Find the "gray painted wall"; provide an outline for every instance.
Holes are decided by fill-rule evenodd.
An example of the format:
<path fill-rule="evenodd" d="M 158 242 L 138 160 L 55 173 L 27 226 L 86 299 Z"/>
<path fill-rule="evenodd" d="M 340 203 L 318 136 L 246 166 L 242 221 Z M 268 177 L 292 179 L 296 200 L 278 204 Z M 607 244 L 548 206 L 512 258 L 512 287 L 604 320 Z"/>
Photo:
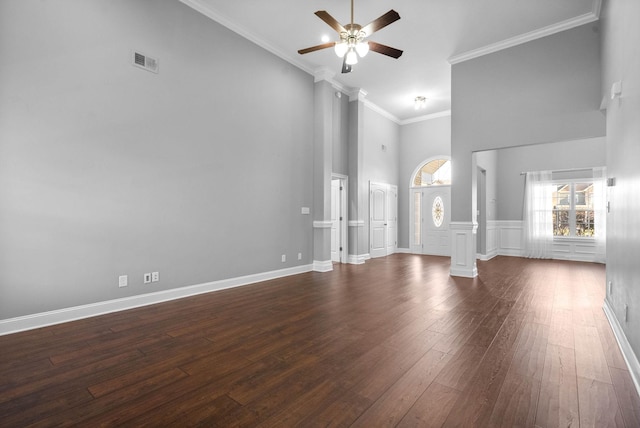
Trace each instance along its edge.
<path fill-rule="evenodd" d="M 524 177 L 519 172 L 576 168 L 605 166 L 606 139 L 602 137 L 590 139 L 503 149 L 497 151 L 497 169 L 498 173 L 497 186 L 498 199 L 497 204 L 497 220 L 523 220 Z"/>
<path fill-rule="evenodd" d="M 365 104 L 364 113 L 364 123 L 363 178 L 361 189 L 367 197 L 365 202 L 360 208 L 360 216 L 365 222 L 365 238 L 367 253 L 369 246 L 369 186 L 370 182 L 384 183 L 398 186 L 398 172 L 400 144 L 400 126 L 391 120 L 383 116 L 379 113 L 369 108 Z"/>
<path fill-rule="evenodd" d="M 313 78 L 175 0 L 49 2 L 23 0 L 0 2 L 0 250 L 0 320 L 18 316 L 310 263 L 312 244 L 311 216 L 302 216 L 299 209 L 312 203 Z M 160 59 L 159 75 L 131 66 L 130 54 L 134 48 Z M 160 271 L 160 283 L 142 285 L 143 272 Z M 118 275 L 129 274 L 129 287 L 118 289 Z M 281 254 L 288 254 L 286 264 L 280 261 Z"/>
<path fill-rule="evenodd" d="M 447 116 L 400 126 L 399 181 L 399 200 L 398 215 L 399 219 L 398 230 L 398 248 L 409 248 L 410 218 L 410 203 L 409 188 L 413 172 L 426 160 L 432 157 L 443 155 L 450 156 L 451 150 L 451 117 Z"/>
<path fill-rule="evenodd" d="M 498 220 L 498 215 L 498 177 L 500 170 L 498 164 L 498 151 L 494 150 L 477 153 L 477 165 L 486 171 L 486 220 L 489 221 Z"/>
<path fill-rule="evenodd" d="M 616 185 L 608 189 L 612 209 L 607 219 L 607 279 L 612 282 L 612 290 L 606 297 L 636 356 L 640 357 L 640 286 L 640 223 L 637 218 L 640 210 L 640 170 L 637 163 L 640 158 L 640 85 L 640 29 L 637 18 L 640 14 L 640 1 L 604 1 L 602 17 L 603 74 L 602 85 L 602 96 L 608 99 L 612 83 L 622 80 L 623 93 L 621 98 L 611 101 L 607 110 L 607 157 L 608 177 L 616 177 Z M 624 321 L 624 304 L 628 304 L 629 319 Z"/>
<path fill-rule="evenodd" d="M 471 158 L 472 152 L 500 148 L 605 136 L 605 120 L 599 110 L 600 100 L 600 61 L 599 34 L 594 29 L 598 24 L 588 24 L 452 66 L 452 156 L 453 160 L 452 221 L 472 221 L 472 175 L 475 171 Z"/>
<path fill-rule="evenodd" d="M 332 154 L 333 158 L 332 165 L 332 172 L 344 175 L 349 175 L 348 155 L 349 119 L 349 97 L 342 93 L 339 98 L 335 95 L 339 91 L 334 91 L 333 112 L 333 149 Z"/>

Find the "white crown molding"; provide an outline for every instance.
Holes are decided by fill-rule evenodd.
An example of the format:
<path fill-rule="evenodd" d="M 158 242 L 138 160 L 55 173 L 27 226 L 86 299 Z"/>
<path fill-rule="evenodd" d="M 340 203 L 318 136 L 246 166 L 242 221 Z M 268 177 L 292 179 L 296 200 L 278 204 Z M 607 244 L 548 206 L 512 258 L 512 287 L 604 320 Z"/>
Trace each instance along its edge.
<path fill-rule="evenodd" d="M 365 99 L 368 93 L 367 91 L 361 88 L 353 88 L 348 93 L 350 102 L 356 101 L 360 101 L 365 102 Z"/>
<path fill-rule="evenodd" d="M 286 61 L 308 73 L 314 76 L 314 70 L 309 68 L 305 63 L 297 60 L 289 54 L 275 47 L 261 38 L 254 34 L 249 30 L 237 24 L 227 17 L 207 4 L 199 0 L 179 0 L 179 1 L 229 29 L 264 49 Z"/>
<path fill-rule="evenodd" d="M 159 303 L 210 292 L 247 285 L 255 283 L 313 271 L 313 265 L 302 265 L 295 267 L 222 280 L 161 291 L 90 304 L 8 319 L 0 320 L 0 336 L 72 321 L 125 310 Z"/>
<path fill-rule="evenodd" d="M 457 54 L 449 58 L 448 62 L 452 65 L 456 64 L 522 44 L 583 25 L 598 20 L 601 6 L 601 0 L 594 0 L 593 8 L 591 12 L 554 24 L 523 34 L 463 53 Z"/>
<path fill-rule="evenodd" d="M 399 125 L 406 125 L 419 122 L 445 117 L 451 116 L 451 110 L 446 110 L 444 111 L 438 112 L 426 115 L 421 116 L 400 121 Z"/>
<path fill-rule="evenodd" d="M 365 99 L 364 102 L 365 106 L 371 110 L 399 125 L 401 124 L 401 122 L 399 118 L 385 110 L 379 106 L 375 104 L 370 101 Z"/>

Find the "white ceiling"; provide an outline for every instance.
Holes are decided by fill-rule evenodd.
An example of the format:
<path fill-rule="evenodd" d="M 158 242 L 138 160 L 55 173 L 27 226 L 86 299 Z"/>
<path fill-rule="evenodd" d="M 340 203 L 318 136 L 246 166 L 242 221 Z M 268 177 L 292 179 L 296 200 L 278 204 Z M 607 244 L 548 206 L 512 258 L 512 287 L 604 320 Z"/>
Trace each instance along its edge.
<path fill-rule="evenodd" d="M 451 64 L 590 22 L 598 20 L 601 0 L 355 0 L 355 22 L 363 26 L 393 8 L 402 16 L 400 20 L 372 35 L 369 39 L 403 50 L 404 54 L 398 60 L 372 52 L 360 61 L 349 74 L 340 74 L 342 62 L 330 48 L 300 56 L 296 50 L 323 43 L 321 37 L 326 35 L 337 41 L 337 33 L 313 13 L 318 10 L 325 10 L 344 25 L 350 21 L 350 0 L 182 0 L 181 1 L 286 60 L 311 73 L 336 73 L 331 80 L 344 90 L 361 89 L 367 93 L 366 100 L 378 107 L 399 123 L 405 123 L 451 110 Z M 419 95 L 428 97 L 426 109 L 415 111 L 412 100 Z"/>

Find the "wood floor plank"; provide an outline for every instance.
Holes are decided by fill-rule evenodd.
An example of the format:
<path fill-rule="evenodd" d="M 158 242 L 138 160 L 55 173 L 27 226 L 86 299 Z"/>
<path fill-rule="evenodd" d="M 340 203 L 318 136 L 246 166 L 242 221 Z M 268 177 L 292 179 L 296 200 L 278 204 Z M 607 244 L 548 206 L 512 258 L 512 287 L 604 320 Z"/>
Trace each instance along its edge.
<path fill-rule="evenodd" d="M 600 382 L 611 384 L 612 383 L 605 355 L 603 349 L 596 327 L 594 326 L 574 325 L 574 336 L 576 355 L 576 370 L 579 377 L 596 380 Z"/>
<path fill-rule="evenodd" d="M 388 426 L 395 426 L 428 388 L 435 378 L 452 357 L 439 351 L 431 349 L 412 367 L 407 371 L 388 389 L 357 419 L 353 425 L 355 427 Z"/>
<path fill-rule="evenodd" d="M 605 272 L 602 265 L 551 260 L 532 260 L 501 256 L 478 262 L 478 278 L 450 277 L 450 258 L 399 254 L 356 265 L 335 264 L 333 272 L 311 272 L 0 337 L 0 426 L 307 426 L 579 426 L 638 426 L 640 402 L 603 311 Z"/>
<path fill-rule="evenodd" d="M 614 388 L 619 405 L 625 422 L 627 427 L 640 427 L 640 398 L 634 384 L 628 371 L 612 367 L 611 366 L 610 370 Z"/>
<path fill-rule="evenodd" d="M 625 425 L 613 385 L 595 380 L 578 377 L 578 391 L 580 414 L 580 426 L 584 428 L 617 427 L 624 427 Z"/>
<path fill-rule="evenodd" d="M 540 380 L 519 374 L 516 370 L 512 370 L 507 375 L 493 409 L 487 426 L 496 427 L 530 427 L 534 426 L 541 383 Z"/>
<path fill-rule="evenodd" d="M 433 381 L 404 416 L 397 426 L 402 428 L 411 427 L 442 427 L 448 415 L 451 411 L 461 392 Z"/>
<path fill-rule="evenodd" d="M 549 343 L 546 351 L 541 388 L 537 408 L 536 425 L 542 427 L 570 427 L 579 425 L 579 414 L 577 380 L 575 364 L 575 354 L 573 349 Z"/>

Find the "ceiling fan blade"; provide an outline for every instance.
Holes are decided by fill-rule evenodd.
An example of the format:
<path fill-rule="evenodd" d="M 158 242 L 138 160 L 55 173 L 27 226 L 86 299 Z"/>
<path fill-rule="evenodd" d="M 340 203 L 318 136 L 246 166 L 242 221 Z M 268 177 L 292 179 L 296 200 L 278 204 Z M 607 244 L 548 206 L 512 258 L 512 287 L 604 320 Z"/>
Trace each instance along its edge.
<path fill-rule="evenodd" d="M 327 12 L 323 10 L 319 10 L 321 11 L 316 11 L 315 14 L 317 16 L 321 19 L 336 31 L 339 33 L 344 32 L 346 32 L 346 29 L 334 18 Z"/>
<path fill-rule="evenodd" d="M 348 73 L 350 73 L 352 70 L 352 65 L 346 63 L 346 54 L 343 60 L 342 71 L 343 74 Z"/>
<path fill-rule="evenodd" d="M 368 37 L 373 33 L 383 28 L 400 19 L 400 15 L 395 10 L 391 10 L 386 13 L 370 23 L 365 26 L 361 29 L 366 35 Z"/>
<path fill-rule="evenodd" d="M 331 48 L 335 46 L 335 42 L 329 42 L 323 44 L 314 46 L 307 48 L 298 50 L 299 55 L 300 54 L 304 54 L 324 49 L 329 48 Z"/>
<path fill-rule="evenodd" d="M 372 41 L 368 41 L 370 51 L 372 51 L 392 57 L 398 59 L 403 53 L 403 51 L 398 49 L 381 44 Z"/>

